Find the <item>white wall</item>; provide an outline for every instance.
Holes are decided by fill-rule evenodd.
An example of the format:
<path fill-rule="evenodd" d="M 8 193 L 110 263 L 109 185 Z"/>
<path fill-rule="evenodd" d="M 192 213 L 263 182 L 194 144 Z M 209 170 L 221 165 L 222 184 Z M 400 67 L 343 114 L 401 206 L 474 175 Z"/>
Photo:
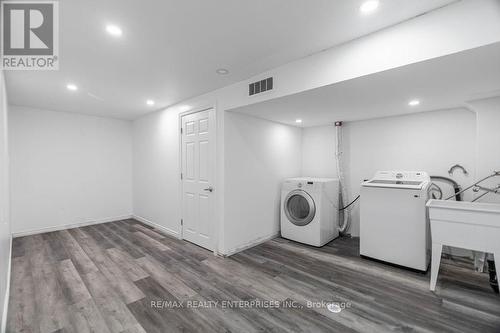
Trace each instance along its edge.
<path fill-rule="evenodd" d="M 132 212 L 132 161 L 131 122 L 127 121 L 11 106 L 9 110 L 11 165 L 11 209 L 12 231 L 15 235 L 49 228 L 58 228 L 69 225 L 118 219 L 130 216 Z"/>
<path fill-rule="evenodd" d="M 9 211 L 10 207 L 9 184 L 9 165 L 8 142 L 8 123 L 7 100 L 4 78 L 4 73 L 0 69 L 0 332 L 5 326 L 6 317 L 3 316 L 8 304 L 8 292 L 9 277 L 8 273 L 10 269 L 11 243 L 10 228 L 10 216 Z"/>
<path fill-rule="evenodd" d="M 219 112 L 217 123 L 226 122 L 223 133 L 217 132 L 218 139 L 224 139 L 218 146 L 226 149 L 225 160 L 217 160 L 218 179 L 224 177 L 224 182 L 217 183 L 215 192 L 219 198 L 224 194 L 225 204 L 217 221 L 217 225 L 222 226 L 223 221 L 227 221 L 218 235 L 219 240 L 218 251 L 223 255 L 260 238 L 277 234 L 279 230 L 278 210 L 279 186 L 282 178 L 300 176 L 300 129 L 230 112 L 226 113 Z M 179 109 L 171 109 L 161 112 L 157 112 L 133 121 L 133 157 L 134 183 L 133 210 L 134 216 L 144 221 L 155 224 L 164 230 L 174 235 L 179 235 L 181 215 L 179 153 Z M 253 202 L 251 207 L 243 205 L 243 202 Z M 255 205 L 260 206 L 260 210 L 254 209 Z"/>
<path fill-rule="evenodd" d="M 239 249 L 279 234 L 281 184 L 283 179 L 300 176 L 301 162 L 301 129 L 233 112 L 227 112 L 225 116 L 225 180 L 224 253 L 234 253 Z"/>
<path fill-rule="evenodd" d="M 453 178 L 463 186 L 469 185 L 475 177 L 476 119 L 475 113 L 465 109 L 454 109 L 413 114 L 409 115 L 344 123 L 345 174 L 348 185 L 348 195 L 351 200 L 358 195 L 361 182 L 365 179 L 371 178 L 377 170 L 422 170 L 434 175 L 448 176 L 447 171 L 453 164 L 460 163 L 470 172 L 470 177 L 465 177 L 457 170 Z M 309 158 L 309 161 L 303 161 L 302 176 L 336 177 L 334 149 L 335 145 L 334 125 L 304 129 L 302 147 L 304 159 Z M 356 204 L 351 212 L 352 220 L 351 234 L 359 236 L 359 205 Z M 447 189 L 451 195 L 451 188 L 442 185 L 443 190 Z"/>
<path fill-rule="evenodd" d="M 470 102 L 469 105 L 473 110 L 477 112 L 477 174 L 478 178 L 483 178 L 495 171 L 500 171 L 500 97 L 492 98 L 474 101 Z M 489 194 L 478 201 L 485 202 L 500 203 L 500 195 Z M 482 183 L 484 186 L 495 187 L 500 184 L 500 177 L 496 177 Z"/>
<path fill-rule="evenodd" d="M 133 184 L 134 188 L 133 203 L 133 212 L 136 217 L 158 225 L 171 234 L 178 236 L 180 231 L 181 207 L 180 195 L 179 142 L 179 112 L 158 112 L 145 116 L 133 122 Z"/>
<path fill-rule="evenodd" d="M 308 127 L 303 129 L 302 136 L 302 142 L 301 146 L 302 150 L 302 176 L 311 177 L 336 178 L 337 176 L 335 153 L 336 137 L 334 125 L 329 126 Z"/>

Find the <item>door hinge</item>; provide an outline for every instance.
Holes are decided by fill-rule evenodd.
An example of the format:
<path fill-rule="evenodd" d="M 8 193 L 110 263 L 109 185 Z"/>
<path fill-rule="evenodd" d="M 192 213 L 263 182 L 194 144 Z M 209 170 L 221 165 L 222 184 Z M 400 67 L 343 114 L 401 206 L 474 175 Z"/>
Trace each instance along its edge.
<path fill-rule="evenodd" d="M 183 134 L 183 130 L 182 126 L 180 130 L 181 134 Z"/>
<path fill-rule="evenodd" d="M 181 219 L 181 226 L 183 226 L 183 219 Z"/>
<path fill-rule="evenodd" d="M 183 173 L 181 173 L 180 175 L 181 181 L 183 178 Z"/>

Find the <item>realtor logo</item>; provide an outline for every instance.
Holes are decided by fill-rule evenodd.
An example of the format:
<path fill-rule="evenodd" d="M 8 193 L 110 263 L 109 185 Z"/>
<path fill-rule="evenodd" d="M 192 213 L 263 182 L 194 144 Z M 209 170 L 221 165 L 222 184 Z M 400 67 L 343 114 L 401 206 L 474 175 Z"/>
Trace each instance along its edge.
<path fill-rule="evenodd" d="M 58 39 L 59 35 L 58 18 L 58 1 L 17 1 L 2 1 L 1 6 L 1 68 L 7 70 L 58 70 Z"/>

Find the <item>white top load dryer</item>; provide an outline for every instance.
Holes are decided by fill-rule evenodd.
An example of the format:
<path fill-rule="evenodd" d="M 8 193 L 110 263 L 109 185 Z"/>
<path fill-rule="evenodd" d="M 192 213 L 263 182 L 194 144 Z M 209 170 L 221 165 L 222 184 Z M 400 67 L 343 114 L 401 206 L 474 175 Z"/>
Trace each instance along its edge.
<path fill-rule="evenodd" d="M 397 171 L 380 171 L 370 180 L 361 184 L 360 227 L 360 255 L 422 271 L 426 271 L 428 267 L 430 254 L 430 239 L 429 228 L 425 206 L 428 199 L 428 188 L 431 183 L 429 175 L 425 172 Z"/>

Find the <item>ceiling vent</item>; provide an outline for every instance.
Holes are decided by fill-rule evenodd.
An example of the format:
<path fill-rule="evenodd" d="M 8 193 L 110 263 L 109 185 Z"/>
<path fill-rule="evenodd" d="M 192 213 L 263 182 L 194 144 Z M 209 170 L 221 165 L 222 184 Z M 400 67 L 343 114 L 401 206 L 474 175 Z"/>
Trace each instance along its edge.
<path fill-rule="evenodd" d="M 269 77 L 269 78 L 249 84 L 249 96 L 255 95 L 263 92 L 268 91 L 273 89 L 273 77 Z"/>

